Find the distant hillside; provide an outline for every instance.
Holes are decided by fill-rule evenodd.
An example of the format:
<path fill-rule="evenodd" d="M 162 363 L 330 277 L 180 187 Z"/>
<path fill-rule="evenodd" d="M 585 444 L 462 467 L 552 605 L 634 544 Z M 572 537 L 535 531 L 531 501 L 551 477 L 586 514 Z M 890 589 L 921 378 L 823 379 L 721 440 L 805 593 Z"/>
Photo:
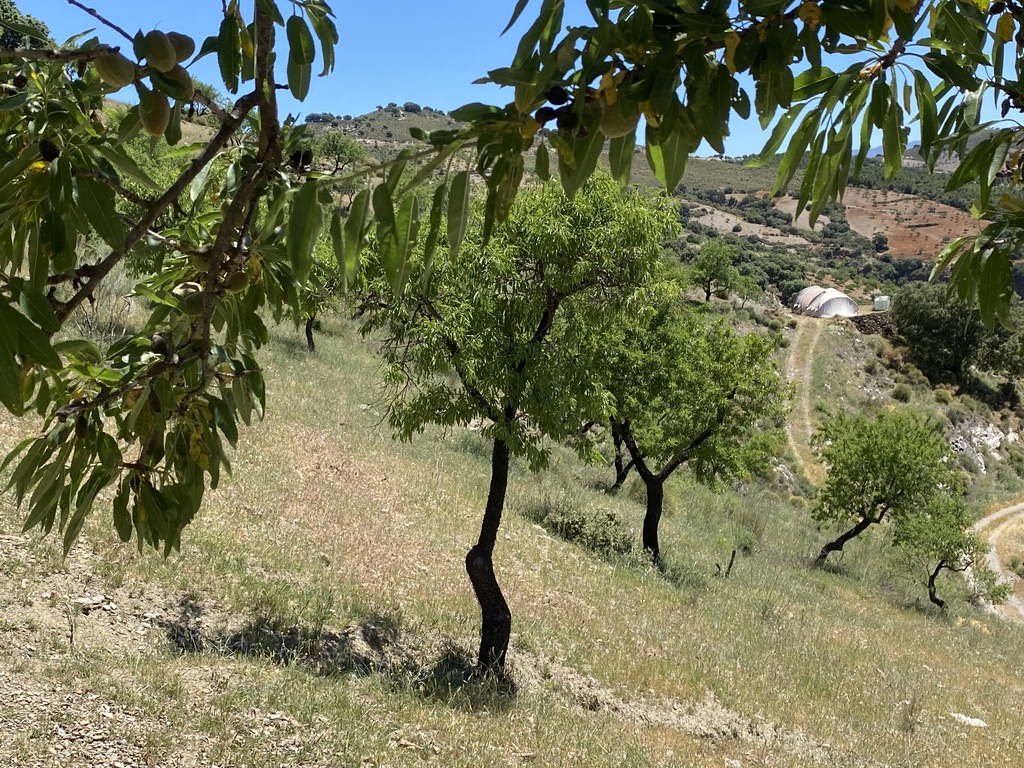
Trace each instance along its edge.
<path fill-rule="evenodd" d="M 400 105 L 393 102 L 385 106 L 380 106 L 373 112 L 361 116 L 335 115 L 328 113 L 315 113 L 308 115 L 305 121 L 317 130 L 337 130 L 355 138 L 369 142 L 392 142 L 398 144 L 411 142 L 410 128 L 418 128 L 428 132 L 436 130 L 449 130 L 463 125 L 450 117 L 445 112 L 411 102 Z"/>
<path fill-rule="evenodd" d="M 869 158 L 846 192 L 841 204 L 829 205 L 812 229 L 796 209 L 795 195 L 803 178 L 799 170 L 785 193 L 773 201 L 767 197 L 776 180 L 777 161 L 756 168 L 747 165 L 747 158 L 690 158 L 683 180 L 675 191 L 685 232 L 670 247 L 684 263 L 693 257 L 707 238 L 722 237 L 736 245 L 743 271 L 755 277 L 764 289 L 774 291 L 784 302 L 798 289 L 813 281 L 838 287 L 865 302 L 872 294 L 892 292 L 903 281 L 925 279 L 937 254 L 952 238 L 978 231 L 979 223 L 967 212 L 977 190 L 973 185 L 947 193 L 945 189 L 948 173 L 928 174 L 908 153 L 908 165 L 893 182 L 886 182 L 881 161 Z M 378 160 L 394 156 L 402 147 L 414 144 L 410 130 L 456 130 L 462 125 L 445 112 L 411 102 L 391 103 L 362 116 L 313 113 L 306 118 L 314 131 L 339 131 L 361 142 Z M 643 187 L 659 186 L 646 162 L 642 146 L 637 148 L 630 182 Z M 527 174 L 535 165 L 531 156 L 526 159 Z"/>

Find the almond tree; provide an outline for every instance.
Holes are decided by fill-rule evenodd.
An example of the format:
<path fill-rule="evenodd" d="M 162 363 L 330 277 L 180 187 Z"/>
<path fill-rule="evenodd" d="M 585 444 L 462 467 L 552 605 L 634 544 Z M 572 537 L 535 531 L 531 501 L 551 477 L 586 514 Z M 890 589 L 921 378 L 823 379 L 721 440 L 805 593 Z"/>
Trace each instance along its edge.
<path fill-rule="evenodd" d="M 606 152 L 613 177 L 626 184 L 634 157 L 640 116 L 644 116 L 643 155 L 659 182 L 671 192 L 681 180 L 689 155 L 704 143 L 723 153 L 731 120 L 755 117 L 773 132 L 759 159 L 766 163 L 782 150 L 776 192 L 798 178 L 798 208 L 809 206 L 810 221 L 836 199 L 880 137 L 887 180 L 900 170 L 911 124 L 920 126 L 920 153 L 930 166 L 948 150 L 963 160 L 949 187 L 979 180 L 978 213 L 987 225 L 978 235 L 954 240 L 940 256 L 937 273 L 956 262 L 951 276 L 962 299 L 977 301 L 985 324 L 1009 320 L 1012 259 L 1024 249 L 1018 113 L 1024 109 L 1023 46 L 1007 45 L 1021 33 L 1020 3 L 775 0 L 735 3 L 587 2 L 590 22 L 564 27 L 564 0 L 540 0 L 509 65 L 491 69 L 485 79 L 511 89 L 505 105 L 470 104 L 451 113 L 466 127 L 415 134 L 420 143 L 387 163 L 326 180 L 308 176 L 283 162 L 302 146 L 300 130 L 279 118 L 275 92 L 284 85 L 302 100 L 314 73 L 330 74 L 338 35 L 326 0 L 226 0 L 218 27 L 202 43 L 156 30 L 131 34 L 91 9 L 100 31 L 52 49 L 39 25 L 12 23 L 20 48 L 1 48 L 0 171 L 0 321 L 8 331 L 0 342 L 0 403 L 12 413 L 34 410 L 44 418 L 41 432 L 8 457 L 17 499 L 28 506 L 28 525 L 62 529 L 68 547 L 102 489 L 112 488 L 117 531 L 154 545 L 173 546 L 227 460 L 221 442 L 233 443 L 241 421 L 264 408 L 257 349 L 267 333 L 259 309 L 274 320 L 300 312 L 299 289 L 309 277 L 322 204 L 327 205 L 335 257 L 345 281 L 358 275 L 360 249 L 373 229 L 388 278 L 400 294 L 422 220 L 427 262 L 444 228 L 456 258 L 467 218 L 470 173 L 446 171 L 460 152 L 484 184 L 483 241 L 508 217 L 531 156 L 538 177 L 557 176 L 569 198 L 582 187 Z M 153 304 L 144 326 L 111 346 L 97 347 L 84 338 L 51 339 L 122 261 L 138 257 L 146 266 L 137 292 Z M 124 139 L 144 130 L 163 151 L 180 141 L 180 117 L 194 101 L 210 110 L 216 123 L 210 138 L 182 156 L 182 168 L 170 184 L 156 183 L 123 150 Z M 199 92 L 184 66 L 198 56 L 215 56 L 232 106 L 226 109 Z M 126 86 L 135 88 L 138 104 L 119 117 L 105 116 L 103 98 Z M 413 192 L 440 169 L 441 184 L 423 210 Z M 978 119 L 985 92 L 997 101 L 1003 118 L 990 124 Z M 330 190 L 363 182 L 346 210 Z M 509 27 L 522 17 L 531 1 L 517 0 Z M 77 245 L 103 242 L 99 257 Z"/>
<path fill-rule="evenodd" d="M 1004 602 L 1011 592 L 1009 584 L 1001 583 L 985 562 L 984 556 L 990 547 L 970 528 L 975 519 L 960 493 L 954 488 L 947 488 L 935 494 L 893 526 L 893 543 L 913 565 L 924 570 L 927 577 L 926 583 L 930 602 L 942 609 L 946 602 L 937 595 L 936 581 L 941 571 L 959 572 L 972 571 L 972 580 L 982 598 L 994 603 Z"/>
<path fill-rule="evenodd" d="M 670 286 L 667 296 L 647 295 L 653 306 L 624 321 L 617 340 L 609 345 L 610 357 L 608 386 L 614 397 L 611 424 L 613 435 L 627 446 L 633 465 L 646 487 L 646 510 L 642 534 L 643 547 L 657 562 L 660 552 L 658 533 L 662 513 L 666 480 L 680 467 L 687 466 L 701 482 L 712 484 L 716 481 L 746 476 L 749 472 L 763 469 L 781 441 L 780 423 L 786 412 L 787 387 L 774 362 L 773 346 L 765 337 L 755 333 L 740 336 L 723 320 L 682 307 Z"/>
<path fill-rule="evenodd" d="M 671 207 L 635 194 L 621 195 L 611 178 L 597 176 L 570 200 L 554 185 L 524 189 L 505 226 L 484 244 L 480 216 L 475 219 L 457 260 L 423 260 L 421 248 L 408 263 L 411 272 L 399 286 L 390 281 L 382 264 L 373 264 L 365 308 L 368 313 L 366 332 L 378 330 L 385 336 L 382 348 L 393 390 L 388 416 L 400 439 L 410 439 L 430 424 L 460 427 L 482 419 L 483 433 L 492 443 L 490 484 L 479 536 L 466 555 L 466 569 L 483 613 L 478 671 L 498 674 L 504 666 L 511 629 L 511 613 L 494 572 L 493 553 L 504 508 L 511 456 L 524 456 L 533 468 L 541 468 L 547 460 L 547 439 L 562 440 L 578 435 L 581 423 L 603 419 L 610 404 L 601 369 L 602 349 L 622 307 L 649 278 L 660 255 L 660 241 L 675 221 Z M 578 445 L 584 455 L 592 448 L 584 438 Z"/>
<path fill-rule="evenodd" d="M 938 493 L 959 487 L 952 450 L 936 425 L 911 411 L 901 409 L 893 411 L 879 411 L 872 415 L 849 416 L 843 413 L 829 418 L 811 440 L 821 460 L 828 467 L 828 474 L 813 511 L 813 516 L 818 521 L 853 525 L 823 546 L 816 560 L 822 566 L 832 552 L 840 552 L 848 542 L 868 529 L 888 519 L 897 527 L 917 513 Z"/>

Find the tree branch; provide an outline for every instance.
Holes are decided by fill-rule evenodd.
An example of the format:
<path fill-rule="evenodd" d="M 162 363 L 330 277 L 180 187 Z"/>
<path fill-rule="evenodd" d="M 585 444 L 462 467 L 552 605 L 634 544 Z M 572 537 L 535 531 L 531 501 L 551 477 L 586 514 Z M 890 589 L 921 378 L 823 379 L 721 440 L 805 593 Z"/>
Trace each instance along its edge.
<path fill-rule="evenodd" d="M 222 122 L 230 119 L 230 113 L 206 95 L 200 91 L 196 90 L 193 97 L 193 101 L 200 104 L 212 113 Z"/>
<path fill-rule="evenodd" d="M 79 8 L 95 18 L 107 27 L 120 34 L 130 42 L 134 41 L 134 37 L 124 30 L 124 29 L 110 21 L 101 15 L 94 9 L 87 6 L 77 0 L 67 0 L 69 4 Z"/>
<path fill-rule="evenodd" d="M 78 62 L 91 61 L 106 55 L 119 52 L 121 48 L 104 44 L 86 51 L 67 51 L 45 50 L 15 48 L 17 49 L 0 48 L 0 59 L 11 58 L 18 58 L 30 60 L 42 60 L 64 62 Z"/>
<path fill-rule="evenodd" d="M 614 428 L 618 431 L 630 454 L 637 471 L 646 482 L 656 478 L 655 474 L 648 467 L 632 433 L 629 421 L 618 423 L 614 423 Z"/>
<path fill-rule="evenodd" d="M 239 128 L 249 110 L 259 103 L 260 96 L 257 91 L 244 96 L 236 102 L 233 112 L 199 156 L 193 159 L 189 167 L 160 198 L 152 202 L 146 213 L 127 234 L 123 248 L 119 251 L 114 251 L 98 263 L 84 266 L 77 271 L 78 276 L 86 276 L 90 279 L 67 302 L 58 302 L 55 306 L 55 312 L 62 323 L 78 306 L 91 297 L 99 283 L 114 267 L 145 235 L 163 211 L 172 204 L 197 175 L 211 162 Z"/>

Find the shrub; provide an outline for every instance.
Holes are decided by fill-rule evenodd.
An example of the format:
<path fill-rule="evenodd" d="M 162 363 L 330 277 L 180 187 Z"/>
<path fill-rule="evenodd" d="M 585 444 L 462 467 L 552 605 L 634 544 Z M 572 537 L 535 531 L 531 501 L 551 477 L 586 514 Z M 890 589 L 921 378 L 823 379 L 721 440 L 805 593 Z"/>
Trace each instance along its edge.
<path fill-rule="evenodd" d="M 937 403 L 944 405 L 950 404 L 953 400 L 953 394 L 947 389 L 943 388 L 935 389 L 934 398 Z"/>
<path fill-rule="evenodd" d="M 906 403 L 910 401 L 912 397 L 912 388 L 907 384 L 900 383 L 895 386 L 892 393 L 893 398 L 900 402 Z"/>
<path fill-rule="evenodd" d="M 927 386 L 930 382 L 923 372 L 916 366 L 911 364 L 908 364 L 905 369 L 905 373 L 910 384 L 914 386 Z"/>
<path fill-rule="evenodd" d="M 621 522 L 616 514 L 610 510 L 594 509 L 581 503 L 578 499 L 563 495 L 555 498 L 547 496 L 522 508 L 521 513 L 525 518 L 540 525 L 563 540 L 578 544 L 602 556 L 629 554 L 634 548 L 634 534 Z"/>
<path fill-rule="evenodd" d="M 950 423 L 955 426 L 967 422 L 971 421 L 971 414 L 964 408 L 957 404 L 954 404 L 946 410 L 945 414 Z"/>
<path fill-rule="evenodd" d="M 768 322 L 768 328 L 773 331 L 780 332 L 783 328 L 783 323 L 777 319 L 773 319 Z"/>
<path fill-rule="evenodd" d="M 791 329 L 797 328 L 798 322 L 796 319 L 797 318 L 789 318 L 786 323 L 786 326 Z"/>
<path fill-rule="evenodd" d="M 880 367 L 877 358 L 869 358 L 864 364 L 863 368 L 864 372 L 868 374 L 873 375 L 877 373 Z"/>

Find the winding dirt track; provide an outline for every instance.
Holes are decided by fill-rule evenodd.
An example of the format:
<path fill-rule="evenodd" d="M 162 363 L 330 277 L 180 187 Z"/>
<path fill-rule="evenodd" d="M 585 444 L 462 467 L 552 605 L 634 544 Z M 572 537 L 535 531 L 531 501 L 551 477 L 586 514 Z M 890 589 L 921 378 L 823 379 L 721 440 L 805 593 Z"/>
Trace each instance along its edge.
<path fill-rule="evenodd" d="M 813 423 L 811 417 L 811 392 L 814 352 L 823 329 L 827 321 L 796 315 L 796 333 L 786 361 L 786 378 L 797 387 L 794 411 L 786 427 L 788 443 L 805 476 L 815 485 L 821 486 L 825 476 L 824 467 L 816 461 L 810 446 L 810 439 L 813 433 Z"/>
<path fill-rule="evenodd" d="M 1009 575 L 1000 560 L 997 548 L 1000 536 L 1012 525 L 1019 524 L 1024 515 L 1024 503 L 1019 503 L 1000 509 L 986 516 L 975 523 L 972 530 L 982 535 L 989 545 L 989 551 L 986 556 L 987 565 L 1005 581 L 1010 581 Z M 995 612 L 1012 621 L 1024 624 L 1024 599 L 1015 593 L 1002 605 L 993 607 Z"/>
<path fill-rule="evenodd" d="M 808 480 L 819 487 L 825 481 L 825 469 L 815 458 L 810 446 L 810 440 L 813 433 L 813 422 L 811 416 L 811 389 L 815 349 L 827 321 L 796 315 L 796 334 L 790 346 L 785 371 L 787 379 L 796 386 L 795 408 L 786 428 L 788 442 L 797 461 Z M 990 547 L 986 557 L 989 567 L 1005 581 L 1011 581 L 1010 574 L 1001 562 L 998 551 L 999 539 L 1011 526 L 1024 523 L 1024 501 L 998 510 L 977 521 L 972 528 L 985 539 Z M 1024 599 L 1018 594 L 1013 594 L 1002 606 L 992 606 L 995 612 L 1010 621 L 1024 623 Z"/>

